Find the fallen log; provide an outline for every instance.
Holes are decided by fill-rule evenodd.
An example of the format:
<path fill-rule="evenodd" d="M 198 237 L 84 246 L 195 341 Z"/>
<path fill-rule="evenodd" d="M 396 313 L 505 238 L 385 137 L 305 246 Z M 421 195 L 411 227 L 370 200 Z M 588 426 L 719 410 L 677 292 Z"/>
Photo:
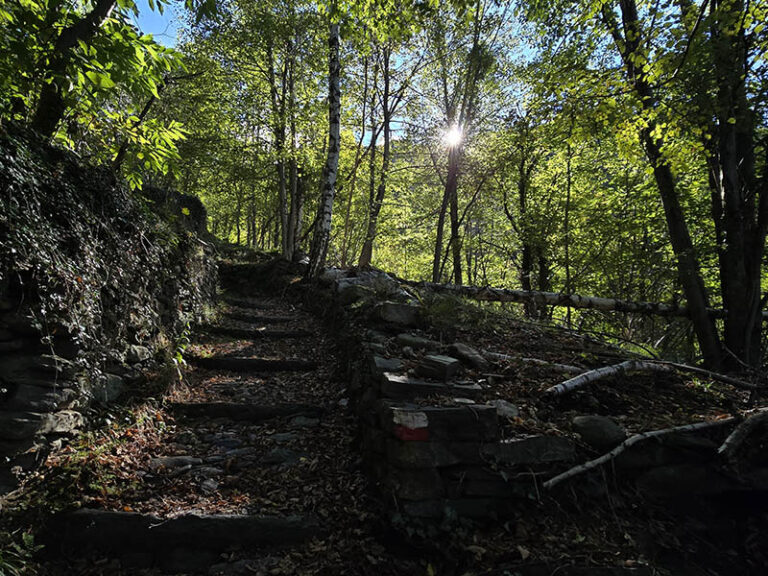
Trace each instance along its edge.
<path fill-rule="evenodd" d="M 679 433 L 690 432 L 732 424 L 738 420 L 734 416 L 718 420 L 702 422 L 646 432 L 633 435 L 609 452 L 597 458 L 574 467 L 550 479 L 543 483 L 543 488 L 548 490 L 565 481 L 612 460 L 632 446 L 637 443 L 651 438 L 656 438 L 667 435 Z"/>
<path fill-rule="evenodd" d="M 764 409 L 750 415 L 737 426 L 721 445 L 718 450 L 718 454 L 722 455 L 730 460 L 734 458 L 736 452 L 739 448 L 754 431 L 762 425 L 768 422 L 768 409 Z"/>
<path fill-rule="evenodd" d="M 651 302 L 639 302 L 608 298 L 551 292 L 518 290 L 498 288 L 461 285 L 452 285 L 401 280 L 404 284 L 418 288 L 426 289 L 434 292 L 450 294 L 459 297 L 466 297 L 481 301 L 500 302 L 534 303 L 538 305 L 623 312 L 672 317 L 690 317 L 690 312 L 687 307 Z M 709 309 L 708 313 L 714 318 L 722 318 L 726 317 L 726 311 L 719 309 Z M 763 321 L 768 320 L 768 312 L 762 312 Z"/>

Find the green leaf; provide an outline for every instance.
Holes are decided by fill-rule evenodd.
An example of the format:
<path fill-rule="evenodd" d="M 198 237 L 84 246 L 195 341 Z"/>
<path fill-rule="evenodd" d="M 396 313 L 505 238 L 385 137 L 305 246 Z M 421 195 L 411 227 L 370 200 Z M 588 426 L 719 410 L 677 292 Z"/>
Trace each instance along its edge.
<path fill-rule="evenodd" d="M 115 87 L 115 83 L 108 74 L 99 73 L 97 72 L 89 71 L 85 74 L 91 82 L 99 89 L 109 89 Z"/>

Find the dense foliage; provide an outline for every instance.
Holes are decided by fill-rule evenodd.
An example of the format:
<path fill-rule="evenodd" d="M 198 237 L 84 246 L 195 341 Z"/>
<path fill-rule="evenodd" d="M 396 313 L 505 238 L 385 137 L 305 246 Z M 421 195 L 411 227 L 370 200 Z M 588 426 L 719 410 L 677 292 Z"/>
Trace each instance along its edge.
<path fill-rule="evenodd" d="M 213 20 L 209 3 L 186 2 L 190 12 L 180 44 L 172 51 L 139 34 L 126 20 L 133 0 L 84 2 L 28 0 L 2 3 L 0 115 L 38 127 L 48 85 L 56 86 L 64 109 L 49 134 L 64 144 L 118 167 L 137 187 L 142 181 L 170 185 L 204 199 L 213 232 L 222 239 L 279 252 L 289 260 L 311 252 L 314 263 L 375 265 L 411 278 L 495 285 L 688 305 L 692 323 L 629 316 L 524 308 L 529 316 L 602 331 L 687 356 L 701 355 L 711 366 L 759 365 L 764 285 L 762 272 L 768 212 L 766 145 L 766 2 L 705 1 L 700 4 L 622 0 L 571 2 L 380 2 L 285 0 L 219 2 Z M 80 35 L 63 64 L 55 49 L 77 28 Z M 727 309 L 725 320 L 715 320 L 710 308 Z M 89 38 L 76 27 L 90 18 Z"/>

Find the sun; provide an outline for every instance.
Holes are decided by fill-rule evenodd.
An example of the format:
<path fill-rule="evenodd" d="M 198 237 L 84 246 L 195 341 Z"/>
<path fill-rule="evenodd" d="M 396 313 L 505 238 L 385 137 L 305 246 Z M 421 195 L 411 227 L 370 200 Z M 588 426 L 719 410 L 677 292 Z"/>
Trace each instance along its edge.
<path fill-rule="evenodd" d="M 443 138 L 443 142 L 447 147 L 452 148 L 459 146 L 461 143 L 463 138 L 463 134 L 460 126 L 454 124 L 449 130 L 444 133 Z"/>

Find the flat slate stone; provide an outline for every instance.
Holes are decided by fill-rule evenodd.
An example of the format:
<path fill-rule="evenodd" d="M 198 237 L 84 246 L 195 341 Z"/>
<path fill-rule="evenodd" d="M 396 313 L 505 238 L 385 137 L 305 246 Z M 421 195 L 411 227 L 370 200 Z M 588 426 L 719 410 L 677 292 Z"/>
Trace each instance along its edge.
<path fill-rule="evenodd" d="M 409 347 L 416 350 L 426 349 L 429 350 L 436 350 L 442 346 L 440 342 L 412 334 L 402 333 L 397 336 L 396 340 L 399 345 L 403 347 Z"/>
<path fill-rule="evenodd" d="M 387 372 L 383 374 L 381 384 L 381 395 L 386 398 L 399 399 L 412 399 L 436 394 L 456 397 L 475 398 L 482 392 L 482 388 L 475 384 L 461 384 L 433 382 L 429 382 L 412 378 L 406 375 L 395 374 Z"/>
<path fill-rule="evenodd" d="M 128 554 L 139 550 L 157 555 L 172 549 L 221 551 L 235 547 L 278 546 L 302 542 L 320 534 L 320 524 L 312 518 L 232 515 L 214 515 L 210 516 L 190 514 L 168 519 L 145 514 L 87 509 L 83 509 L 73 512 L 59 514 L 50 521 L 43 539 L 49 553 L 58 550 L 69 552 L 74 550 L 107 553 L 115 555 Z"/>
<path fill-rule="evenodd" d="M 209 325 L 205 325 L 200 327 L 204 334 L 227 336 L 233 338 L 252 340 L 275 340 L 295 338 L 305 338 L 311 336 L 311 332 L 304 330 L 273 330 L 250 328 L 242 328 L 229 326 Z"/>
<path fill-rule="evenodd" d="M 454 358 L 443 355 L 425 355 L 417 365 L 416 370 L 420 375 L 430 378 L 446 382 L 454 377 L 459 371 L 461 367 L 461 362 Z"/>
<path fill-rule="evenodd" d="M 207 369 L 247 372 L 284 371 L 307 371 L 314 370 L 317 366 L 317 362 L 314 361 L 293 359 L 273 359 L 238 357 L 191 357 L 190 361 L 199 367 Z"/>
<path fill-rule="evenodd" d="M 508 440 L 492 444 L 487 444 L 482 447 L 482 451 L 485 456 L 493 458 L 502 463 L 508 465 L 538 464 L 570 461 L 575 458 L 575 448 L 573 443 L 570 439 L 558 436 L 533 436 L 528 438 Z"/>
<path fill-rule="evenodd" d="M 168 470 L 171 471 L 202 464 L 202 459 L 180 454 L 179 456 L 165 456 L 153 458 L 149 461 L 149 466 L 152 471 Z"/>
<path fill-rule="evenodd" d="M 475 349 L 466 344 L 457 342 L 449 346 L 450 353 L 469 366 L 486 372 L 490 367 L 490 363 Z"/>
<path fill-rule="evenodd" d="M 389 372 L 396 373 L 403 370 L 403 363 L 401 359 L 395 358 L 386 358 L 376 355 L 372 356 L 372 368 L 379 373 Z"/>
<path fill-rule="evenodd" d="M 286 323 L 296 319 L 291 316 L 271 316 L 252 314 L 236 311 L 226 311 L 223 315 L 228 318 L 238 321 L 260 325 Z"/>
<path fill-rule="evenodd" d="M 230 296 L 226 295 L 221 299 L 229 305 L 245 308 L 260 310 L 273 310 L 275 306 L 269 303 L 249 298 Z"/>
<path fill-rule="evenodd" d="M 237 421 L 261 422 L 277 418 L 297 416 L 320 416 L 324 411 L 323 407 L 301 404 L 281 404 L 269 406 L 264 406 L 236 403 L 210 402 L 208 403 L 174 403 L 169 406 L 173 413 L 191 417 L 226 418 Z"/>

